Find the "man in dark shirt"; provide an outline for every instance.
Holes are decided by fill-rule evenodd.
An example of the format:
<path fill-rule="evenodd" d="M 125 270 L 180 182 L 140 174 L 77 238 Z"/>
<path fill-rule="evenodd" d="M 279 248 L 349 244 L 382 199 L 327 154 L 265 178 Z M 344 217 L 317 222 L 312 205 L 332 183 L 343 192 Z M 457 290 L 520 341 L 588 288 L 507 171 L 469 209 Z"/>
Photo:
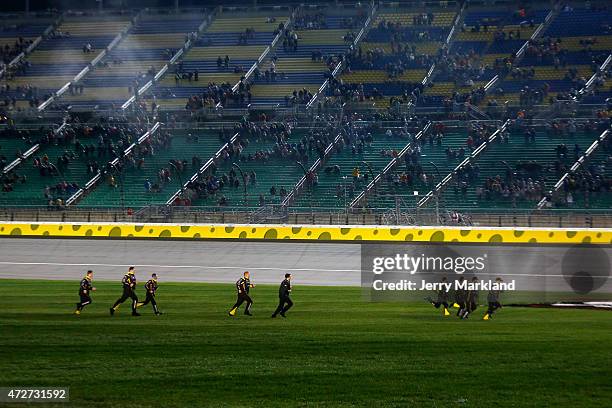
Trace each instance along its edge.
<path fill-rule="evenodd" d="M 292 289 L 291 283 L 292 275 L 289 273 L 285 273 L 285 279 L 281 283 L 279 289 L 279 302 L 278 306 L 274 312 L 271 317 L 274 318 L 279 314 L 283 317 L 286 317 L 285 313 L 293 306 L 293 302 L 290 298 L 290 294 Z"/>
<path fill-rule="evenodd" d="M 250 288 L 256 286 L 250 282 L 250 273 L 246 270 L 241 278 L 236 282 L 237 298 L 236 302 L 229 312 L 229 316 L 235 316 L 238 308 L 240 307 L 242 303 L 246 301 L 245 315 L 252 316 L 250 310 L 253 302 L 249 295 Z"/>
<path fill-rule="evenodd" d="M 154 273 L 149 280 L 145 283 L 146 296 L 145 301 L 137 304 L 137 308 L 147 305 L 149 303 L 151 303 L 156 316 L 162 315 L 162 312 L 159 311 L 155 298 L 156 292 L 158 288 L 158 279 L 156 274 Z"/>
<path fill-rule="evenodd" d="M 135 267 L 130 267 L 126 275 L 122 278 L 123 293 L 121 297 L 115 303 L 110 309 L 110 315 L 113 316 L 115 312 L 123 302 L 130 298 L 132 299 L 132 316 L 141 316 L 136 310 L 136 306 L 138 302 L 138 298 L 135 292 L 136 282 L 135 271 Z"/>
<path fill-rule="evenodd" d="M 464 313 L 466 308 L 467 296 L 468 294 L 466 289 L 460 288 L 456 288 L 455 293 L 455 302 L 454 306 L 458 308 L 457 316 L 462 317 Z M 459 280 L 459 284 L 463 284 L 464 280 L 465 280 L 464 276 L 460 276 Z"/>
<path fill-rule="evenodd" d="M 92 300 L 90 296 L 90 292 L 96 290 L 96 288 L 92 286 L 93 272 L 92 270 L 88 270 L 85 277 L 81 281 L 79 290 L 80 302 L 76 303 L 76 309 L 74 313 L 79 316 L 85 306 L 92 303 Z"/>
<path fill-rule="evenodd" d="M 462 314 L 461 318 L 464 319 L 468 318 L 469 314 L 473 312 L 477 309 L 478 304 L 479 290 L 477 289 L 472 289 L 467 291 L 467 298 L 466 307 L 463 314 Z M 471 280 L 475 287 L 477 287 L 478 279 L 475 275 Z"/>
<path fill-rule="evenodd" d="M 431 297 L 424 298 L 429 302 L 437 309 L 441 306 L 443 306 L 443 312 L 444 316 L 449 316 L 450 312 L 448 311 L 449 305 L 448 300 L 449 294 L 445 288 L 441 288 L 437 293 L 437 298 L 434 302 Z M 448 278 L 444 277 L 441 279 L 441 283 L 447 283 L 447 279 Z"/>
<path fill-rule="evenodd" d="M 487 295 L 488 307 L 487 313 L 484 315 L 483 320 L 489 320 L 492 316 L 494 312 L 498 309 L 502 307 L 500 300 L 501 290 L 496 288 L 494 289 L 492 288 Z M 503 280 L 499 277 L 497 277 L 495 282 L 499 284 Z"/>

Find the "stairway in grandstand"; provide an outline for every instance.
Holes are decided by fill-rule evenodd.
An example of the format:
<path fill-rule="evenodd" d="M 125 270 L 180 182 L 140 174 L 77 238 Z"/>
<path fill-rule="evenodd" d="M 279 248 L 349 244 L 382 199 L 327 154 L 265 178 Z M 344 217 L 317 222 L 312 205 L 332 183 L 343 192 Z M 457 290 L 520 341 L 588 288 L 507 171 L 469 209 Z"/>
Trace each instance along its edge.
<path fill-rule="evenodd" d="M 612 194 L 608 191 L 578 191 L 573 194 L 574 203 L 572 208 L 612 209 Z M 586 168 L 593 174 L 597 174 L 605 180 L 612 180 L 612 153 L 609 148 L 609 145 L 604 146 L 599 146 L 590 157 L 586 164 Z"/>
<path fill-rule="evenodd" d="M 233 163 L 237 163 L 245 174 L 255 173 L 257 182 L 248 184 L 246 190 L 246 197 L 243 183 L 238 170 L 234 169 L 238 176 L 241 184 L 237 187 L 226 186 L 213 195 L 193 201 L 193 205 L 210 207 L 218 205 L 221 198 L 225 198 L 229 206 L 259 207 L 260 195 L 263 196 L 266 204 L 280 204 L 282 199 L 278 193 L 283 186 L 288 193 L 293 186 L 303 175 L 303 171 L 293 159 L 275 157 L 265 161 L 249 159 L 254 154 L 261 151 L 272 152 L 275 144 L 273 140 L 260 140 L 250 139 L 241 154 L 241 159 L 228 160 L 219 164 L 215 175 L 218 179 L 229 173 L 233 167 Z M 294 129 L 290 139 L 296 141 L 309 135 L 309 129 Z M 271 195 L 269 190 L 273 187 L 278 191 L 275 195 Z M 304 163 L 305 167 L 311 163 Z M 310 161 L 314 161 L 314 156 Z"/>
<path fill-rule="evenodd" d="M 518 16 L 516 5 L 507 5 L 508 10 L 472 9 L 468 9 L 465 14 L 463 25 L 451 44 L 450 50 L 451 54 L 475 55 L 474 60 L 482 65 L 482 69 L 475 75 L 470 76 L 470 82 L 457 79 L 452 73 L 437 70 L 432 85 L 426 89 L 420 104 L 426 106 L 441 106 L 445 99 L 450 99 L 455 93 L 466 94 L 484 86 L 496 76 L 503 65 L 510 60 L 511 55 L 520 49 L 536 30 L 537 26 L 543 22 L 550 10 L 543 8 L 528 9 L 525 16 Z M 503 32 L 505 37 L 502 41 L 495 38 L 495 32 Z"/>
<path fill-rule="evenodd" d="M 67 15 L 63 19 L 61 24 L 35 48 L 33 53 L 25 57 L 30 66 L 22 73 L 18 73 L 14 78 L 2 80 L 14 90 L 12 96 L 16 98 L 18 107 L 23 108 L 30 106 L 35 107 L 49 95 L 63 86 L 88 65 L 112 40 L 121 29 L 125 27 L 129 20 L 127 16 L 114 16 L 110 17 L 94 15 Z M 24 32 L 24 35 L 30 35 L 38 29 L 42 35 L 42 24 L 35 23 L 28 28 L 29 32 Z M 17 91 L 17 87 L 28 87 L 37 88 L 33 96 Z M 91 52 L 83 52 L 86 45 L 91 45 Z M 18 31 L 10 35 L 17 35 Z"/>
<path fill-rule="evenodd" d="M 561 10 L 556 17 L 541 35 L 540 39 L 560 40 L 559 47 L 561 51 L 558 56 L 559 60 L 556 65 L 553 57 L 530 52 L 528 47 L 524 57 L 516 67 L 525 71 L 533 70 L 533 76 L 527 79 L 511 74 L 507 75 L 495 86 L 496 90 L 487 100 L 495 99 L 498 103 L 507 102 L 513 105 L 520 105 L 520 94 L 527 89 L 541 91 L 543 97 L 539 104 L 548 104 L 553 102 L 557 97 L 567 99 L 567 93 L 577 93 L 589 79 L 609 54 L 612 47 L 612 33 L 602 34 L 601 25 L 610 20 L 612 15 L 610 11 L 595 11 L 577 8 L 569 10 Z M 591 40 L 595 43 L 587 45 Z"/>
<path fill-rule="evenodd" d="M 200 96 L 210 83 L 220 85 L 226 83 L 233 87 L 258 59 L 265 49 L 272 41 L 280 23 L 285 23 L 288 17 L 289 10 L 282 11 L 252 12 L 248 13 L 227 11 L 220 13 L 195 44 L 185 55 L 182 59 L 182 68 L 184 72 L 198 72 L 198 81 L 185 79 L 177 79 L 176 74 L 178 64 L 173 65 L 152 92 L 156 97 L 160 109 L 184 109 L 188 99 L 195 95 Z M 246 44 L 240 41 L 240 37 L 244 33 L 246 28 L 254 29 L 253 37 L 246 39 Z M 216 62 L 220 56 L 223 60 L 229 56 L 229 64 L 227 68 L 223 65 L 219 67 Z"/>
<path fill-rule="evenodd" d="M 94 155 L 87 157 L 77 151 L 73 143 L 62 144 L 55 143 L 40 143 L 40 149 L 9 172 L 18 176 L 23 182 L 19 181 L 13 184 L 13 191 L 0 193 L 0 205 L 5 206 L 15 205 L 22 206 L 45 206 L 48 202 L 44 195 L 45 187 L 53 187 L 60 183 L 65 182 L 69 184 L 75 183 L 80 186 L 84 185 L 93 175 L 87 173 L 87 163 L 91 161 L 97 162 L 99 166 L 105 166 L 106 156 L 98 157 Z M 0 138 L 0 154 L 4 154 L 5 150 L 19 149 L 22 153 L 31 146 L 19 138 Z M 40 169 L 34 165 L 35 160 L 47 161 L 57 167 L 59 171 L 57 174 L 43 174 Z M 40 139 L 47 130 L 33 130 L 28 133 L 33 143 L 38 143 Z M 63 168 L 58 164 L 58 158 L 66 155 L 75 155 L 67 167 Z M 73 193 L 52 193 L 53 198 L 67 199 Z M 81 144 L 90 145 L 97 143 L 97 139 L 89 138 L 81 138 Z"/>
<path fill-rule="evenodd" d="M 294 207 L 319 209 L 344 208 L 346 203 L 350 203 L 356 195 L 360 193 L 372 178 L 381 172 L 391 159 L 393 152 L 398 152 L 410 141 L 397 135 L 398 129 L 394 129 L 395 136 L 387 136 L 385 129 L 375 131 L 371 135 L 373 140 L 371 144 L 366 144 L 360 154 L 356 146 L 345 145 L 343 149 L 335 152 L 328 160 L 325 165 L 318 173 L 318 184 L 310 189 L 305 188 L 291 206 Z M 368 178 L 353 183 L 353 168 L 359 168 L 360 174 Z M 339 166 L 339 173 L 334 170 L 335 166 Z M 326 172 L 326 168 L 331 169 Z"/>
<path fill-rule="evenodd" d="M 470 152 L 466 145 L 467 132 L 465 128 L 450 129 L 445 133 L 440 143 L 434 140 L 432 134 L 423 137 L 418 145 L 422 153 L 418 159 L 418 164 L 411 164 L 401 161 L 388 176 L 385 180 L 381 181 L 374 195 L 368 199 L 368 207 L 375 208 L 393 208 L 397 197 L 404 201 L 406 205 L 413 206 L 460 163 Z M 415 166 L 420 166 L 422 173 L 426 175 L 426 179 L 420 178 L 417 171 L 416 177 L 404 183 L 402 179 L 415 170 Z M 465 151 L 465 156 L 447 156 L 446 149 L 458 152 L 462 147 Z"/>
<path fill-rule="evenodd" d="M 399 9 L 381 9 L 373 23 L 372 28 L 361 45 L 361 53 L 365 55 L 371 52 L 382 52 L 382 56 L 374 58 L 371 64 L 359 62 L 352 63 L 351 72 L 343 74 L 340 78 L 345 82 L 351 84 L 362 84 L 367 104 L 374 103 L 374 106 L 387 107 L 391 97 L 402 97 L 405 93 L 410 94 L 424 79 L 432 64 L 428 59 L 420 61 L 418 57 L 423 56 L 432 57 L 438 54 L 448 35 L 457 13 L 451 8 L 436 8 L 429 10 Z M 391 47 L 393 32 L 383 27 L 384 22 L 402 25 L 398 33 L 402 38 L 401 45 L 411 47 L 416 58 L 409 61 L 405 56 L 393 55 Z M 391 77 L 385 68 L 388 64 L 398 64 L 401 60 L 406 68 L 400 75 Z M 422 24 L 414 18 L 428 13 L 428 11 L 433 17 L 431 24 Z M 372 100 L 371 96 L 375 91 L 381 92 L 385 98 L 378 100 Z"/>
<path fill-rule="evenodd" d="M 185 42 L 188 34 L 197 30 L 199 26 L 204 20 L 205 16 L 204 12 L 180 12 L 167 14 L 144 13 L 125 39 L 106 56 L 100 64 L 83 79 L 84 90 L 83 94 L 65 96 L 62 101 L 73 106 L 92 109 L 96 107 L 100 108 L 119 107 L 125 103 L 134 93 L 134 88 L 139 88 L 151 79 L 159 70 Z"/>
<path fill-rule="evenodd" d="M 144 166 L 140 169 L 133 167 L 126 168 L 123 172 L 123 193 L 121 191 L 121 179 L 120 175 L 114 175 L 117 187 L 112 187 L 106 178 L 77 204 L 81 207 L 117 207 L 121 205 L 123 195 L 123 200 L 125 207 L 137 209 L 150 204 L 162 204 L 181 186 L 181 180 L 186 180 L 200 168 L 192 162 L 194 155 L 205 161 L 219 149 L 220 143 L 218 134 L 212 131 L 190 130 L 188 131 L 173 131 L 171 145 L 168 149 L 154 148 L 154 155 L 144 157 Z M 182 174 L 177 174 L 169 163 L 170 160 L 186 161 L 186 166 Z M 164 168 L 171 171 L 171 182 L 167 183 L 161 182 L 158 177 L 159 171 Z M 159 184 L 159 191 L 148 192 L 144 187 L 147 180 L 152 184 Z"/>
<path fill-rule="evenodd" d="M 573 138 L 566 135 L 550 135 L 542 129 L 537 131 L 534 143 L 527 143 L 522 133 L 518 131 L 512 131 L 507 143 L 503 143 L 499 140 L 491 144 L 479 157 L 475 163 L 479 170 L 477 178 L 469 183 L 466 193 L 462 194 L 457 183 L 452 182 L 440 196 L 440 200 L 447 209 L 500 208 L 518 207 L 523 208 L 535 208 L 541 197 L 511 199 L 513 197 L 495 196 L 488 198 L 479 198 L 478 189 L 484 187 L 486 179 L 499 177 L 505 181 L 507 171 L 512 171 L 516 177 L 531 178 L 533 182 L 539 181 L 543 182 L 546 191 L 551 189 L 561 175 L 554 170 L 554 163 L 558 160 L 560 164 L 568 167 L 572 165 L 576 159 L 573 152 L 574 145 L 578 145 L 583 153 L 597 137 L 596 133 L 578 131 Z M 519 169 L 517 165 L 527 162 L 534 162 L 542 167 L 540 171 L 527 172 Z M 569 151 L 566 158 L 558 158 L 555 148 L 560 144 L 566 144 Z"/>
<path fill-rule="evenodd" d="M 289 106 L 291 97 L 303 90 L 314 95 L 324 82 L 327 74 L 331 72 L 325 62 L 325 58 L 338 56 L 347 52 L 350 43 L 345 40 L 345 35 L 351 32 L 355 34 L 361 29 L 363 22 L 351 28 L 347 27 L 345 23 L 347 17 L 357 18 L 358 12 L 354 10 L 350 11 L 346 10 L 340 15 L 338 11 L 330 10 L 322 10 L 323 20 L 322 25 L 315 27 L 307 27 L 298 24 L 294 31 L 298 37 L 298 45 L 296 50 L 289 47 L 285 47 L 281 40 L 275 50 L 260 68 L 261 76 L 255 80 L 252 90 L 253 97 L 252 102 L 254 106 Z M 266 78 L 265 71 L 269 69 L 274 63 L 277 74 L 274 80 Z M 313 53 L 320 53 L 323 60 L 313 58 Z M 305 14 L 309 15 L 313 11 L 305 10 Z M 308 103 L 308 98 L 303 99 Z"/>

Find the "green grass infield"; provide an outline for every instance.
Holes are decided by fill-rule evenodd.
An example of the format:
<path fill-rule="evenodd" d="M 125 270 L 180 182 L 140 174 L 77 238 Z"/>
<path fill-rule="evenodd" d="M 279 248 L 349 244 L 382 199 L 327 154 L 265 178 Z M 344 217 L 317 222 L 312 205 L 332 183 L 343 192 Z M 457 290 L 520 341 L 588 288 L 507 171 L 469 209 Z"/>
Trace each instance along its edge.
<path fill-rule="evenodd" d="M 0 387 L 70 387 L 70 402 L 55 406 L 96 407 L 312 407 L 407 407 L 467 407 L 526 406 L 604 407 L 612 400 L 612 314 L 604 311 L 519 308 L 503 308 L 489 321 L 482 321 L 483 305 L 470 319 L 462 321 L 453 316 L 447 317 L 427 303 L 369 303 L 362 300 L 361 288 L 295 286 L 292 296 L 295 305 L 286 318 L 269 318 L 277 303 L 277 286 L 258 286 L 252 289 L 254 317 L 226 315 L 235 298 L 234 284 L 160 283 L 157 300 L 164 316 L 155 317 L 149 305 L 141 309 L 142 317 L 131 317 L 127 301 L 112 318 L 107 310 L 122 292 L 120 283 L 94 282 L 93 304 L 86 307 L 81 316 L 72 315 L 80 282 L 16 280 L 0 280 Z M 144 297 L 142 285 L 137 294 Z"/>

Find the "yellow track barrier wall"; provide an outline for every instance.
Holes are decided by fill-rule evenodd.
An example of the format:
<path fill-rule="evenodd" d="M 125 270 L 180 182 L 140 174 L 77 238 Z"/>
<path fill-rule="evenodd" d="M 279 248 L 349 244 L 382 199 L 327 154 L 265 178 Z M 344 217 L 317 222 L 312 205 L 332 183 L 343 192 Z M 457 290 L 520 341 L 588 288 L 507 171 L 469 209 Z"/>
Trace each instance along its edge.
<path fill-rule="evenodd" d="M 267 240 L 332 241 L 340 242 L 361 241 L 474 243 L 547 244 L 612 244 L 612 229 L 550 228 L 505 228 L 483 227 L 409 227 L 365 226 L 257 225 L 195 224 L 146 224 L 124 223 L 37 223 L 7 222 L 0 224 L 0 237 L 43 237 L 66 238 L 164 239 Z"/>

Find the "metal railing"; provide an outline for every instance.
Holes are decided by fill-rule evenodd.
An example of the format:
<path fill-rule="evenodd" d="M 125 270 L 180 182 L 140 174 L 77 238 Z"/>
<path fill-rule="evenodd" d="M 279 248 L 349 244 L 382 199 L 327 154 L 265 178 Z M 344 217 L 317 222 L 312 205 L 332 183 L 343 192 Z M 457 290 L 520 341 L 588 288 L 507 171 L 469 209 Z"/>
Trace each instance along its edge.
<path fill-rule="evenodd" d="M 13 66 L 32 52 L 55 28 L 61 24 L 65 14 L 61 13 L 54 22 L 45 29 L 43 33 L 34 40 L 27 49 L 19 54 L 8 63 L 5 69 L 0 70 L 0 78 L 2 78 L 5 73 L 6 69 L 7 69 Z"/>
<path fill-rule="evenodd" d="M 135 95 L 131 96 L 121 107 L 122 110 L 127 110 L 137 99 L 139 97 L 143 95 L 166 74 L 170 67 L 172 65 L 192 47 L 194 42 L 201 33 L 205 31 L 207 27 L 211 24 L 219 8 L 215 8 L 213 12 L 206 14 L 203 21 L 199 26 L 196 33 L 196 38 L 192 38 L 190 33 L 186 33 L 188 37 L 183 45 L 155 75 L 155 76 L 141 87 L 135 91 Z"/>
<path fill-rule="evenodd" d="M 377 10 L 377 5 L 373 2 L 370 9 L 369 14 L 363 26 L 353 41 L 349 48 L 349 50 L 355 49 L 362 40 L 369 30 L 376 14 Z M 310 109 L 314 106 L 316 102 L 326 91 L 329 86 L 329 79 L 326 79 L 316 93 L 312 97 L 310 101 L 306 104 L 306 108 Z M 342 72 L 344 64 L 344 59 L 335 67 L 331 74 L 332 78 L 335 78 Z"/>
<path fill-rule="evenodd" d="M 220 159 L 222 154 L 225 149 L 235 142 L 238 137 L 239 137 L 239 133 L 235 133 L 230 139 L 227 143 L 223 144 L 211 158 L 199 168 L 197 172 L 186 182 L 182 185 L 181 189 L 177 191 L 167 200 L 166 205 L 170 205 L 174 203 L 176 199 L 180 197 L 184 189 L 188 188 L 189 184 L 194 182 L 211 167 L 214 163 Z"/>
<path fill-rule="evenodd" d="M 91 61 L 71 80 L 63 86 L 37 107 L 39 112 L 44 110 L 56 100 L 62 96 L 70 87 L 72 85 L 77 83 L 97 66 L 102 60 L 106 56 L 125 38 L 136 23 L 140 18 L 142 12 L 139 12 L 114 38 L 105 49 L 104 49 Z"/>
<path fill-rule="evenodd" d="M 357 207 L 384 178 L 400 161 L 410 148 L 414 147 L 427 132 L 431 126 L 431 121 L 425 125 L 426 126 L 414 136 L 414 139 L 407 143 L 402 150 L 398 153 L 397 157 L 392 158 L 382 171 L 374 177 L 363 191 L 354 198 L 349 207 L 352 209 Z"/>
<path fill-rule="evenodd" d="M 244 76 L 244 83 L 248 82 L 254 73 L 261 65 L 268 56 L 271 51 L 275 49 L 278 43 L 287 30 L 291 27 L 295 18 L 295 9 L 284 23 L 283 28 L 274 38 L 270 44 L 266 48 L 259 57 L 253 64 Z M 240 79 L 232 88 L 232 92 L 236 92 L 238 90 L 240 83 Z M 220 104 L 219 102 L 218 106 L 219 108 Z"/>
<path fill-rule="evenodd" d="M 9 172 L 15 168 L 41 148 L 40 143 L 37 143 L 34 145 L 20 156 L 12 162 L 7 165 L 3 170 L 2 168 L 2 173 L 5 174 Z M 53 131 L 54 134 L 59 134 L 68 124 L 64 121 L 58 128 Z"/>
<path fill-rule="evenodd" d="M 455 168 L 452 172 L 446 175 L 435 187 L 435 188 L 425 195 L 418 203 L 418 207 L 422 207 L 427 204 L 429 200 L 439 197 L 440 192 L 452 181 L 453 175 L 457 173 L 459 169 L 477 160 L 480 154 L 490 146 L 497 138 L 500 134 L 504 132 L 511 123 L 510 121 L 507 121 L 491 135 L 487 139 L 487 140 L 478 147 L 467 157 L 460 163 Z"/>
<path fill-rule="evenodd" d="M 156 122 L 153 126 L 136 141 L 129 146 L 121 153 L 121 157 L 116 157 L 107 164 L 112 168 L 116 168 L 117 165 L 122 157 L 129 155 L 137 145 L 139 145 L 159 130 L 162 124 L 160 122 Z M 86 184 L 85 187 L 81 188 L 66 200 L 66 205 L 69 206 L 74 204 L 93 189 L 100 181 L 103 174 L 103 170 L 99 170 Z"/>
<path fill-rule="evenodd" d="M 473 208 L 442 209 L 438 215 L 433 209 L 407 208 L 408 215 L 398 221 L 384 217 L 389 208 L 370 208 L 359 211 L 348 212 L 338 208 L 312 208 L 296 207 L 280 213 L 259 207 L 179 207 L 160 204 L 145 207 L 138 211 L 114 207 L 22 207 L 0 208 L 0 221 L 25 222 L 118 222 L 200 224 L 207 223 L 232 224 L 236 223 L 253 224 L 275 223 L 306 225 L 384 225 L 427 226 L 480 226 L 501 227 L 612 228 L 612 215 L 609 210 L 556 210 Z"/>
<path fill-rule="evenodd" d="M 308 180 L 309 175 L 314 175 L 331 155 L 342 139 L 342 128 L 341 130 L 344 114 L 344 109 L 342 109 L 339 116 L 336 130 L 338 133 L 332 141 L 326 148 L 322 156 L 318 158 L 315 161 L 295 185 L 283 201 L 282 206 L 289 206 L 292 202 L 300 193 L 302 189 Z M 313 186 L 309 186 L 310 189 Z M 297 162 L 301 165 L 303 164 Z"/>
<path fill-rule="evenodd" d="M 571 167 L 557 182 L 554 186 L 552 191 L 550 192 L 551 196 L 558 193 L 561 189 L 565 181 L 569 178 L 570 174 L 576 172 L 589 158 L 600 146 L 606 139 L 610 134 L 610 130 L 608 129 L 601 134 L 578 159 Z M 547 197 L 543 197 L 540 201 L 537 206 L 538 210 L 544 208 L 548 202 Z"/>

